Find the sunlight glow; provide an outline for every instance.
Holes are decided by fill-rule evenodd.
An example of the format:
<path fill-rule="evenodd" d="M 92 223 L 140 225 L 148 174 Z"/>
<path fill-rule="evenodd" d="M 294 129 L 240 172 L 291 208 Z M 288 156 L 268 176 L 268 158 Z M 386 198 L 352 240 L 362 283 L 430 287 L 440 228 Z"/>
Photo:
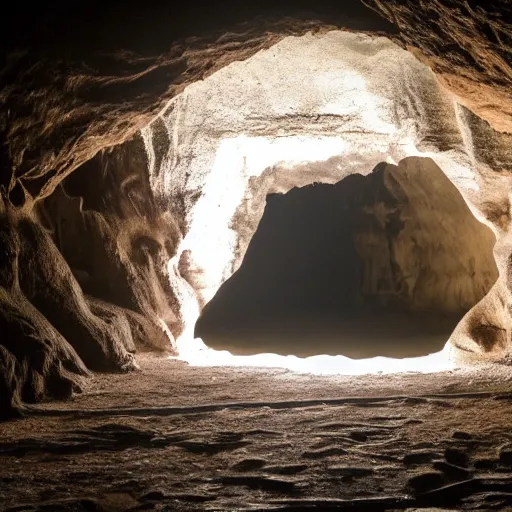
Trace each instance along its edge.
<path fill-rule="evenodd" d="M 340 355 L 335 356 L 325 355 L 319 355 L 303 358 L 291 355 L 286 356 L 277 354 L 266 353 L 244 356 L 234 355 L 228 351 L 210 349 L 199 339 L 195 339 L 193 344 L 182 344 L 179 356 L 170 358 L 183 361 L 193 366 L 202 367 L 244 367 L 277 368 L 287 369 L 295 372 L 318 375 L 344 375 L 351 376 L 369 374 L 388 374 L 414 372 L 427 374 L 453 370 L 456 366 L 449 360 L 446 346 L 442 351 L 425 356 L 399 359 L 384 357 L 377 357 L 365 359 L 353 359 Z"/>
<path fill-rule="evenodd" d="M 190 229 L 179 250 L 190 250 L 199 268 L 204 269 L 204 276 L 208 279 L 202 292 L 204 301 L 211 300 L 221 284 L 234 272 L 233 261 L 236 251 L 238 234 L 230 225 L 237 208 L 242 202 L 247 192 L 249 178 L 256 176 L 260 176 L 264 170 L 276 165 L 291 166 L 307 162 L 324 161 L 344 153 L 346 145 L 340 138 L 321 136 L 301 136 L 272 138 L 239 136 L 220 141 L 215 160 L 202 194 L 193 211 Z"/>

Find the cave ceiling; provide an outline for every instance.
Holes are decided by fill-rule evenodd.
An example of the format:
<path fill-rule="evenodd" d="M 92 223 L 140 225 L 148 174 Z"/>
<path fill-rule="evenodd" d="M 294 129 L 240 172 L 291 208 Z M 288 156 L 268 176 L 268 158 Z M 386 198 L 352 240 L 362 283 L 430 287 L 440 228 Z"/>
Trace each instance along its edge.
<path fill-rule="evenodd" d="M 0 187 L 14 204 L 32 204 L 32 199 L 49 195 L 63 178 L 102 149 L 123 142 L 149 123 L 171 98 L 183 91 L 187 85 L 203 79 L 232 62 L 243 60 L 290 35 L 301 35 L 309 31 L 324 32 L 335 28 L 386 36 L 411 52 L 434 71 L 442 85 L 456 96 L 457 100 L 489 123 L 497 131 L 512 132 L 512 46 L 511 9 L 509 0 L 483 1 L 438 0 L 429 2 L 364 0 L 365 5 L 357 1 L 344 2 L 343 7 L 334 2 L 259 2 L 249 5 L 232 2 L 183 5 L 149 2 L 131 7 L 114 3 L 75 6 L 53 3 L 30 10 L 11 5 L 1 41 L 5 49 L 0 82 L 0 97 L 3 104 L 0 116 L 0 136 L 2 140 Z"/>

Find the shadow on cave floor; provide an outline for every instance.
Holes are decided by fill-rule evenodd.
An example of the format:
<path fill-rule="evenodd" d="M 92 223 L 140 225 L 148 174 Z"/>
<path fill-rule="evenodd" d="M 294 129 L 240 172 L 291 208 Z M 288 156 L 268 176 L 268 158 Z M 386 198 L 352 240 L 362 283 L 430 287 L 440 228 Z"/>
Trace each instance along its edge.
<path fill-rule="evenodd" d="M 422 356 L 442 349 L 460 320 L 460 315 L 444 315 L 397 312 L 386 313 L 382 311 L 371 315 L 360 312 L 347 316 L 316 318 L 295 317 L 265 318 L 257 325 L 246 322 L 231 323 L 224 327 L 218 325 L 209 328 L 203 340 L 212 348 L 230 351 L 237 355 L 248 355 L 268 352 L 286 355 L 292 354 L 301 357 L 306 357 L 320 354 L 341 355 L 357 359 L 371 357 L 380 354 L 395 358 Z"/>
<path fill-rule="evenodd" d="M 267 196 L 265 211 L 238 271 L 222 285 L 213 299 L 205 308 L 196 326 L 196 335 L 212 348 L 227 349 L 239 355 L 267 352 L 303 356 L 326 354 L 362 358 L 381 356 L 401 358 L 426 355 L 442 349 L 464 314 L 486 295 L 498 276 L 492 252 L 495 236 L 473 216 L 456 188 L 431 159 L 411 158 L 396 166 L 380 163 L 369 176 L 351 175 L 334 185 L 317 184 Z"/>

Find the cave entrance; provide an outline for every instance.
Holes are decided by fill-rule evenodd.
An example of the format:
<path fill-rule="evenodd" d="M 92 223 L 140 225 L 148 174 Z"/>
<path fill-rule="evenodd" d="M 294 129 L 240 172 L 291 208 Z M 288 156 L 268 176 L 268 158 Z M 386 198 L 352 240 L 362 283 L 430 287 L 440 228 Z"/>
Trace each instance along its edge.
<path fill-rule="evenodd" d="M 474 217 L 456 188 L 431 159 L 410 157 L 397 166 L 381 163 L 367 176 L 352 174 L 334 185 L 318 184 L 290 190 L 287 194 L 268 194 L 265 211 L 240 268 L 219 290 L 196 324 L 196 336 L 201 337 L 208 346 L 242 355 L 266 352 L 304 356 L 320 354 L 341 354 L 352 358 L 421 356 L 441 350 L 463 315 L 488 293 L 498 276 L 493 256 L 494 234 Z"/>

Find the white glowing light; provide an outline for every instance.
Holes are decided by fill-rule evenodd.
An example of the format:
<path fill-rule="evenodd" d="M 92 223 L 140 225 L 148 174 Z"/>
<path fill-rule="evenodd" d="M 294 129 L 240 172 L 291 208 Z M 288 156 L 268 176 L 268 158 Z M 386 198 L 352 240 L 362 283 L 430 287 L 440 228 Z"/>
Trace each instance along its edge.
<path fill-rule="evenodd" d="M 320 115 L 342 116 L 353 121 L 356 126 L 360 122 L 360 131 L 372 131 L 376 134 L 384 134 L 395 137 L 398 132 L 397 126 L 390 121 L 390 114 L 391 102 L 386 98 L 372 93 L 368 90 L 367 81 L 362 75 L 353 70 L 344 69 L 333 71 L 325 71 L 315 76 L 314 83 L 319 96 L 325 100 L 317 107 Z"/>
<path fill-rule="evenodd" d="M 233 258 L 235 254 L 238 235 L 230 226 L 232 218 L 245 196 L 248 186 L 248 180 L 254 176 L 260 176 L 264 170 L 274 165 L 291 166 L 307 162 L 323 161 L 343 153 L 346 145 L 340 138 L 317 136 L 308 137 L 304 136 L 274 138 L 241 136 L 222 140 L 219 145 L 214 163 L 200 199 L 194 208 L 190 228 L 179 250 L 190 250 L 199 268 L 204 269 L 207 278 L 206 289 L 202 290 L 204 300 L 211 300 L 221 284 L 233 273 Z"/>
<path fill-rule="evenodd" d="M 439 352 L 420 357 L 398 359 L 385 357 L 377 357 L 357 360 L 342 356 L 319 355 L 303 358 L 291 355 L 285 356 L 277 354 L 265 353 L 247 356 L 234 355 L 228 351 L 216 350 L 209 348 L 199 339 L 195 339 L 193 344 L 182 344 L 179 356 L 171 359 L 184 361 L 193 366 L 202 367 L 241 367 L 282 368 L 301 373 L 320 375 L 346 375 L 351 376 L 369 374 L 388 374 L 414 372 L 419 373 L 435 373 L 455 369 L 454 363 L 449 360 L 446 348 Z"/>
<path fill-rule="evenodd" d="M 177 268 L 180 257 L 176 256 L 168 262 L 168 273 L 171 287 L 180 305 L 180 312 L 185 329 L 181 336 L 175 342 L 175 348 L 178 354 L 183 354 L 187 352 L 200 352 L 205 346 L 202 340 L 194 338 L 194 331 L 195 323 L 199 317 L 200 313 L 200 309 L 196 294 L 192 288 L 179 274 Z"/>

